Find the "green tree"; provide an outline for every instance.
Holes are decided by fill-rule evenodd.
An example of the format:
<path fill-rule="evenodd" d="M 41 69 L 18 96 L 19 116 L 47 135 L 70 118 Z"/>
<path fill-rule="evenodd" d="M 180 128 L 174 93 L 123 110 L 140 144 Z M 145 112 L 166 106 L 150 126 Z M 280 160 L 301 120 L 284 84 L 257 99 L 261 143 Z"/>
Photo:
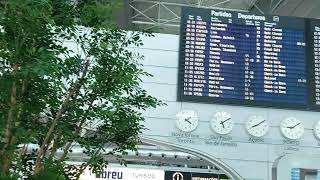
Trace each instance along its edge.
<path fill-rule="evenodd" d="M 163 104 L 153 97 L 148 95 L 139 85 L 141 76 L 151 76 L 142 70 L 142 65 L 138 63 L 143 57 L 128 50 L 128 46 L 142 46 L 141 36 L 151 34 L 140 32 L 128 32 L 119 28 L 113 23 L 119 4 L 114 0 L 0 0 L 0 123 L 1 140 L 0 144 L 1 178 L 6 179 L 14 179 L 23 176 L 35 179 L 51 179 L 42 173 L 49 171 L 54 171 L 53 175 L 60 178 L 64 173 L 63 169 L 64 163 L 75 144 L 80 145 L 89 158 L 76 173 L 77 177 L 88 166 L 98 169 L 107 163 L 103 156 L 107 154 L 117 156 L 125 153 L 125 150 L 135 150 L 136 145 L 139 140 L 138 135 L 144 127 L 141 123 L 144 119 L 141 113 L 145 109 Z M 66 41 L 75 42 L 79 51 L 74 52 L 65 46 Z M 104 152 L 106 144 L 115 147 L 112 151 Z M 62 156 L 57 156 L 57 149 L 62 149 Z M 29 146 L 35 144 L 39 145 L 31 151 Z"/>

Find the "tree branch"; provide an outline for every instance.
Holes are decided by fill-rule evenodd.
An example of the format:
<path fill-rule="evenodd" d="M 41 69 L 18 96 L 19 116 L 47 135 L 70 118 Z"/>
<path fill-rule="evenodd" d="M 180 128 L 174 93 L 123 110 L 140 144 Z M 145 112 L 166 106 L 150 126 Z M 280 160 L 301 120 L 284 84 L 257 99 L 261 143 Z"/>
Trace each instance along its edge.
<path fill-rule="evenodd" d="M 78 171 L 76 175 L 76 179 L 79 179 L 80 176 L 84 171 L 90 164 L 95 157 L 99 154 L 102 149 L 102 147 L 98 148 L 98 149 L 91 157 L 85 164 L 81 166 L 80 170 Z"/>
<path fill-rule="evenodd" d="M 58 148 L 58 141 L 61 137 L 62 136 L 62 132 L 60 130 L 58 134 L 56 137 L 55 139 L 54 137 L 53 147 L 52 145 L 51 151 L 49 157 L 50 160 L 52 160 Z"/>
<path fill-rule="evenodd" d="M 73 141 L 68 141 L 66 145 L 65 146 L 63 153 L 64 154 L 60 157 L 59 162 L 60 162 L 64 161 L 69 151 Z M 86 120 L 87 116 L 84 116 L 82 120 L 78 126 L 75 132 L 77 134 L 81 131 L 83 127 L 82 127 Z M 88 108 L 87 111 L 88 112 L 93 106 L 94 99 L 92 99 Z"/>
<path fill-rule="evenodd" d="M 81 87 L 83 83 L 83 81 L 86 75 L 90 64 L 90 60 L 88 59 L 87 59 L 84 70 L 82 76 L 78 79 L 78 83 L 70 90 L 66 98 L 65 99 L 56 115 L 56 116 L 51 125 L 44 139 L 38 152 L 35 164 L 35 176 L 38 176 L 40 172 L 41 168 L 41 161 L 42 161 L 45 154 L 45 150 L 51 136 L 58 122 L 62 116 L 62 115 L 64 112 L 66 106 L 69 102 L 71 98 Z"/>

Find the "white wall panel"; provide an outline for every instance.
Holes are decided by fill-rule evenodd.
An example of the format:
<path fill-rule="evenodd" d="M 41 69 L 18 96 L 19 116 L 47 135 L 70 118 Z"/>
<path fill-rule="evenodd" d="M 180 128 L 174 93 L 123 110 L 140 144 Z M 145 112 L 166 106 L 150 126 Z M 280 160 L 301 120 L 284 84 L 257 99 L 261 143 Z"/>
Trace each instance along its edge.
<path fill-rule="evenodd" d="M 146 117 L 151 117 L 168 118 L 175 119 L 176 117 L 177 111 L 178 113 L 181 109 L 181 103 L 179 102 L 171 102 L 165 101 L 163 102 L 167 104 L 162 106 L 161 106 L 155 109 L 156 108 L 151 108 L 143 112 Z"/>
<path fill-rule="evenodd" d="M 148 135 L 165 136 L 171 136 L 171 132 L 174 132 L 176 127 L 175 126 L 175 121 L 174 121 L 171 119 L 161 118 L 147 117 L 145 122 L 144 125 L 148 128 L 144 131 L 144 135 Z"/>
<path fill-rule="evenodd" d="M 139 53 L 140 55 L 144 55 L 144 59 L 140 62 L 144 65 L 151 66 L 175 67 L 178 67 L 178 60 L 177 62 L 178 56 L 178 51 L 168 50 L 159 50 L 143 48 L 130 48 L 131 51 Z"/>
<path fill-rule="evenodd" d="M 139 48 L 143 48 L 154 49 L 163 50 L 169 50 L 178 51 L 179 47 L 179 36 L 175 35 L 166 34 L 162 34 L 154 33 L 155 37 L 147 37 L 143 38 L 143 41 L 144 45 Z"/>
<path fill-rule="evenodd" d="M 155 96 L 159 99 L 165 101 L 176 101 L 177 99 L 177 87 L 176 85 L 168 84 L 161 84 L 152 82 L 150 83 L 141 83 L 141 87 L 148 91 L 149 94 Z M 159 91 L 160 90 L 162 91 Z"/>
<path fill-rule="evenodd" d="M 264 162 L 245 161 L 233 160 L 222 159 L 222 161 L 227 162 L 225 163 L 229 164 L 247 180 L 262 180 L 271 179 L 271 178 L 268 172 L 268 163 Z"/>
<path fill-rule="evenodd" d="M 177 84 L 178 75 L 178 71 L 177 68 L 162 67 L 150 66 L 144 66 L 144 70 L 149 73 L 153 75 L 153 77 L 142 77 L 142 81 L 145 82 L 161 83 L 168 84 Z"/>

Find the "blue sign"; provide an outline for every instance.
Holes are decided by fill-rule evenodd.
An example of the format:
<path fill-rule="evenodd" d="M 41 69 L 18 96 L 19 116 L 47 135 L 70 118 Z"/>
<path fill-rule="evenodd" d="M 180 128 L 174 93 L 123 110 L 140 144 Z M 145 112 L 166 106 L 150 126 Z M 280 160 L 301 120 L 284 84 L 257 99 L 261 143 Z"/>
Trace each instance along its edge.
<path fill-rule="evenodd" d="M 300 169 L 298 168 L 293 168 L 291 171 L 291 180 L 300 180 Z"/>

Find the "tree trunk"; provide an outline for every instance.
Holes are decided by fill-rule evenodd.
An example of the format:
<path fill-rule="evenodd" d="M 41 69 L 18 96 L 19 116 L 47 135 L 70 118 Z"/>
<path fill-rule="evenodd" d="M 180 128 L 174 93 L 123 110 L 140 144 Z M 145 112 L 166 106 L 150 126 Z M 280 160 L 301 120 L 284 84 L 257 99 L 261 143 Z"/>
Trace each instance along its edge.
<path fill-rule="evenodd" d="M 41 168 L 41 162 L 46 153 L 46 148 L 50 139 L 51 136 L 54 131 L 54 130 L 64 111 L 65 106 L 68 104 L 71 98 L 74 94 L 78 92 L 82 85 L 84 79 L 87 74 L 88 69 L 90 64 L 90 60 L 88 58 L 85 64 L 85 67 L 81 76 L 79 79 L 77 84 L 71 89 L 70 90 L 66 98 L 62 104 L 60 108 L 47 133 L 44 139 L 38 152 L 35 164 L 35 168 L 34 173 L 36 177 L 40 174 Z"/>
<path fill-rule="evenodd" d="M 65 146 L 63 153 L 59 160 L 60 162 L 64 161 L 68 153 L 73 142 L 71 141 L 69 141 Z M 75 133 L 77 134 L 81 131 L 82 127 L 85 122 L 85 118 L 79 125 L 76 130 Z M 92 107 L 92 102 L 90 106 L 88 109 L 91 107 Z"/>
<path fill-rule="evenodd" d="M 62 115 L 66 104 L 69 102 L 70 98 L 73 94 L 74 91 L 71 91 L 66 98 L 66 99 L 59 110 L 48 131 L 44 139 L 38 152 L 37 158 L 35 164 L 35 169 L 34 173 L 36 177 L 37 176 L 40 174 L 41 168 L 41 162 L 43 158 L 44 155 L 45 157 L 45 151 L 48 144 L 50 138 L 58 122 L 58 121 Z"/>
<path fill-rule="evenodd" d="M 2 172 L 5 176 L 6 175 L 8 174 L 11 162 L 11 154 L 7 152 L 10 150 L 13 141 L 13 137 L 12 126 L 14 123 L 14 119 L 16 108 L 17 99 L 16 101 L 17 95 L 17 91 L 16 82 L 13 82 L 12 85 L 11 89 L 10 108 L 8 115 L 5 132 L 5 144 L 2 151 L 3 160 L 2 163 Z M 15 74 L 18 67 L 16 66 L 18 65 L 14 65 L 13 68 L 13 74 Z"/>
<path fill-rule="evenodd" d="M 57 136 L 56 134 L 56 136 L 53 140 L 53 146 L 52 146 L 50 154 L 48 159 L 51 160 L 53 159 L 55 155 L 58 148 L 58 140 L 61 138 L 62 134 L 60 130 Z"/>
<path fill-rule="evenodd" d="M 68 153 L 73 142 L 71 141 L 69 141 L 66 145 L 64 149 L 63 153 L 59 160 L 60 162 L 64 161 L 67 156 Z"/>

